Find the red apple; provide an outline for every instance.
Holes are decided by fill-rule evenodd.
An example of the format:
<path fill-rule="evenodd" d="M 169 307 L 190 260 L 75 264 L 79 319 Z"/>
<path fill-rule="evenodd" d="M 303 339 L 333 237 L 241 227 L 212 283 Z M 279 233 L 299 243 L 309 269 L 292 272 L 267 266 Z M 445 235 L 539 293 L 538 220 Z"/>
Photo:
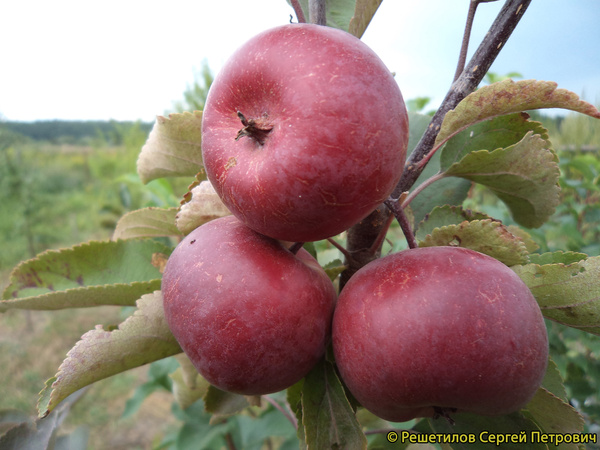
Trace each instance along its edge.
<path fill-rule="evenodd" d="M 163 275 L 162 288 L 165 315 L 170 329 L 184 351 L 202 376 L 215 386 L 223 390 L 248 395 L 260 395 L 282 390 L 294 384 L 306 375 L 323 354 L 329 340 L 332 315 L 337 295 L 332 283 L 314 258 L 302 248 L 294 255 L 277 241 L 252 231 L 231 215 L 207 223 L 188 234 L 175 249 L 169 258 Z"/>
<path fill-rule="evenodd" d="M 314 241 L 336 235 L 361 220 L 386 199 L 398 182 L 405 160 L 408 135 L 408 117 L 401 93 L 392 75 L 375 53 L 357 38 L 341 30 L 310 24 L 288 24 L 264 32 L 251 39 L 234 53 L 218 74 L 210 89 L 203 114 L 202 131 L 202 154 L 207 175 L 222 200 L 235 216 L 255 231 L 285 241 Z"/>
<path fill-rule="evenodd" d="M 334 316 L 332 335 L 334 354 L 342 378 L 351 392 L 362 405 L 379 417 L 397 422 L 440 414 L 448 414 L 455 410 L 485 415 L 498 415 L 514 412 L 528 403 L 540 385 L 546 369 L 548 356 L 548 338 L 542 314 L 529 289 L 513 271 L 493 258 L 465 248 L 447 247 L 433 247 L 408 250 L 390 255 L 366 265 L 351 278 L 340 295 Z"/>

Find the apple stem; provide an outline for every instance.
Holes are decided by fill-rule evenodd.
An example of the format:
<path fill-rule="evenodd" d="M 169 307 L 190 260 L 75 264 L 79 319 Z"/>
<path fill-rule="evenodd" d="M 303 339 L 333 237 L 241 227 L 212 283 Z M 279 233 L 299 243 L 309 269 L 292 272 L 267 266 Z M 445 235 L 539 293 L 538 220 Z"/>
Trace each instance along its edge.
<path fill-rule="evenodd" d="M 404 234 L 410 249 L 417 248 L 418 245 L 408 218 L 404 212 L 404 208 L 396 201 L 391 197 L 383 203 L 390 209 L 390 210 L 396 218 Z"/>
<path fill-rule="evenodd" d="M 258 119 L 248 119 L 239 111 L 236 112 L 244 127 L 238 131 L 235 139 L 236 141 L 245 136 L 250 138 L 262 146 L 265 142 L 269 134 L 274 127 L 268 123 L 266 114 Z"/>
<path fill-rule="evenodd" d="M 290 246 L 288 250 L 293 254 L 296 255 L 301 248 L 303 247 L 304 243 L 305 242 L 296 242 Z"/>
<path fill-rule="evenodd" d="M 352 255 L 347 251 L 347 249 L 337 242 L 332 238 L 327 238 L 327 241 L 331 244 L 342 253 L 347 260 L 348 260 L 352 259 Z"/>

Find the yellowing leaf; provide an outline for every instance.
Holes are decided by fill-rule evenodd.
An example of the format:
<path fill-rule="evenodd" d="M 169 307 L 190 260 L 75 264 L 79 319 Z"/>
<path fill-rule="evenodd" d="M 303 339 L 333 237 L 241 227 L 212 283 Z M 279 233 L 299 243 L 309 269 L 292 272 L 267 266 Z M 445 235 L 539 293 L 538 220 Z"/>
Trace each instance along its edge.
<path fill-rule="evenodd" d="M 533 80 L 513 81 L 508 79 L 481 88 L 470 94 L 458 104 L 455 109 L 448 112 L 445 117 L 435 143 L 436 146 L 448 139 L 452 135 L 473 124 L 494 117 L 529 110 L 545 108 L 559 108 L 571 110 L 594 117 L 600 118 L 600 112 L 592 105 L 579 99 L 577 95 L 565 89 L 557 89 L 557 83 Z"/>
<path fill-rule="evenodd" d="M 492 218 L 483 213 L 463 209 L 461 206 L 446 205 L 442 206 L 437 206 L 429 213 L 425 217 L 419 224 L 414 235 L 419 241 L 423 241 L 427 235 L 431 233 L 434 229 L 449 225 L 455 225 L 467 221 L 490 219 Z"/>
<path fill-rule="evenodd" d="M 213 415 L 212 423 L 215 420 L 221 420 L 221 418 L 230 416 L 235 414 L 246 408 L 250 405 L 246 396 L 224 391 L 210 385 L 207 390 L 204 396 L 205 410 Z"/>
<path fill-rule="evenodd" d="M 546 140 L 530 131 L 516 144 L 506 148 L 500 148 L 492 151 L 482 150 L 469 153 L 448 168 L 444 175 L 460 177 L 486 186 L 508 206 L 515 221 L 521 225 L 530 228 L 540 227 L 554 212 L 555 208 L 559 203 L 559 189 L 558 181 L 560 173 L 555 153 L 549 148 Z"/>
<path fill-rule="evenodd" d="M 544 316 L 557 322 L 591 333 L 600 335 L 600 256 L 584 258 L 568 264 L 561 263 L 543 264 L 529 264 L 511 267 L 529 288 L 536 299 Z M 578 254 L 558 255 L 555 259 L 564 258 L 578 259 Z M 551 259 L 548 255 L 543 259 Z"/>
<path fill-rule="evenodd" d="M 80 341 L 68 352 L 67 357 L 60 366 L 55 377 L 47 382 L 46 386 L 40 394 L 38 410 L 40 416 L 44 417 L 64 399 L 72 393 L 95 382 L 113 375 L 181 352 L 180 347 L 170 331 L 165 320 L 160 290 L 144 296 L 137 302 L 138 309 L 114 331 L 106 331 L 100 325 L 83 335 Z"/>
<path fill-rule="evenodd" d="M 202 111 L 194 111 L 193 113 L 187 112 L 174 114 L 170 114 L 168 118 L 158 116 L 153 128 L 138 158 L 137 165 L 137 171 L 143 183 L 147 183 L 154 179 L 171 176 L 192 176 L 203 170 L 201 147 L 201 131 Z"/>
<path fill-rule="evenodd" d="M 150 207 L 132 211 L 122 216 L 117 223 L 112 239 L 114 240 L 147 237 L 181 236 L 181 232 L 177 228 L 175 224 L 175 219 L 178 209 L 174 208 L 163 209 L 163 208 Z"/>
<path fill-rule="evenodd" d="M 381 4 L 383 0 L 356 0 L 354 15 L 350 21 L 348 31 L 356 37 L 361 38 L 373 17 L 378 8 Z"/>
<path fill-rule="evenodd" d="M 182 409 L 186 409 L 199 399 L 205 396 L 210 383 L 203 378 L 198 372 L 189 359 L 183 352 L 175 357 L 180 364 L 180 366 L 176 371 L 169 375 L 173 382 L 173 394 L 176 401 Z"/>
<path fill-rule="evenodd" d="M 509 266 L 526 263 L 528 253 L 524 242 L 518 237 L 509 232 L 507 228 L 500 222 L 489 219 L 466 221 L 459 224 L 444 226 L 440 228 L 436 228 L 419 243 L 419 247 L 444 246 L 448 245 L 468 248 L 488 255 L 500 261 Z"/>
<path fill-rule="evenodd" d="M 215 219 L 232 214 L 221 200 L 209 181 L 203 181 L 196 185 L 186 197 L 190 197 L 188 201 L 182 205 L 176 216 L 176 226 L 181 232 L 186 235 L 201 225 Z"/>

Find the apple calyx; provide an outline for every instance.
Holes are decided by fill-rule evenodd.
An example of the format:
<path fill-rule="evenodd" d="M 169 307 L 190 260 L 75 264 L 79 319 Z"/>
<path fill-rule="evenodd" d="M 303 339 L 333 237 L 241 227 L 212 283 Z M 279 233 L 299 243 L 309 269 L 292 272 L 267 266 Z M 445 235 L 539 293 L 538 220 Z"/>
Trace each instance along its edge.
<path fill-rule="evenodd" d="M 248 119 L 239 111 L 236 112 L 244 127 L 238 131 L 235 139 L 236 141 L 245 136 L 250 138 L 262 146 L 265 142 L 269 133 L 270 133 L 273 127 L 267 120 L 267 115 L 265 114 L 257 120 L 252 118 Z"/>

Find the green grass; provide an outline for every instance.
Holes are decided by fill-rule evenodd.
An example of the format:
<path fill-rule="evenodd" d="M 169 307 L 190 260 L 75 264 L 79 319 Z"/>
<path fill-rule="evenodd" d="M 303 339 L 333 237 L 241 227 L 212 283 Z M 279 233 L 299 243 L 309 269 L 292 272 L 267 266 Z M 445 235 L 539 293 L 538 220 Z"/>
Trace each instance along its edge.
<path fill-rule="evenodd" d="M 56 145 L 31 141 L 22 141 L 6 145 L 0 144 L 0 290 L 7 286 L 11 269 L 21 261 L 28 259 L 45 250 L 71 246 L 85 241 L 109 239 L 119 217 L 128 211 L 147 206 L 175 206 L 190 181 L 154 183 L 143 187 L 135 172 L 135 162 L 147 135 L 133 129 L 120 146 L 108 146 L 99 141 L 93 146 Z M 53 376 L 68 352 L 84 333 L 94 328 L 96 324 L 116 325 L 123 320 L 119 307 L 100 307 L 79 310 L 43 311 L 12 310 L 0 315 L 0 407 L 19 409 L 35 418 L 38 395 L 47 379 Z M 62 428 L 66 433 L 81 425 L 89 425 L 90 435 L 89 449 L 152 449 L 152 442 L 158 442 L 177 423 L 170 410 L 172 398 L 168 393 L 155 392 L 134 416 L 125 420 L 120 419 L 126 403 L 137 386 L 147 380 L 146 366 L 95 383 L 75 405 Z"/>

